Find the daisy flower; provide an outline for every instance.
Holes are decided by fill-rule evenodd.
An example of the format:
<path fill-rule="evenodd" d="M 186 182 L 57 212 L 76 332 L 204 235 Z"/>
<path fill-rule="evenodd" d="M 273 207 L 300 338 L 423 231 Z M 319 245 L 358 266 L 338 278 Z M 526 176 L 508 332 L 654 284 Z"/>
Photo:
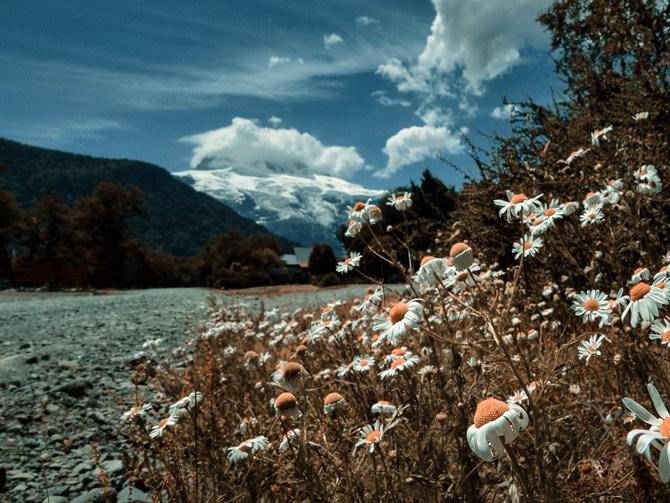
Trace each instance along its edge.
<path fill-rule="evenodd" d="M 408 349 L 405 345 L 401 347 L 397 347 L 392 350 L 390 354 L 387 355 L 384 359 L 384 364 L 388 365 L 393 361 L 400 358 L 407 358 L 413 354 Z"/>
<path fill-rule="evenodd" d="M 590 290 L 575 295 L 572 308 L 576 315 L 582 317 L 583 323 L 596 321 L 600 320 L 600 326 L 607 324 L 609 317 L 609 304 L 606 294 L 597 290 Z"/>
<path fill-rule="evenodd" d="M 358 201 L 352 206 L 348 208 L 349 219 L 354 220 L 362 223 L 365 219 L 365 215 L 367 206 L 363 201 Z"/>
<path fill-rule="evenodd" d="M 634 429 L 627 434 L 627 444 L 632 445 L 635 441 L 637 453 L 644 455 L 657 469 L 662 483 L 670 482 L 670 415 L 667 408 L 654 385 L 650 383 L 647 388 L 654 407 L 660 418 L 656 417 L 640 404 L 629 398 L 623 398 L 623 403 L 632 413 L 643 421 L 650 425 L 650 429 Z M 652 446 L 658 450 L 658 464 L 655 463 L 652 454 Z"/>
<path fill-rule="evenodd" d="M 517 404 L 527 400 L 529 398 L 528 397 L 525 391 L 521 389 L 516 391 L 510 396 L 508 397 L 507 401 L 506 401 L 508 405 Z"/>
<path fill-rule="evenodd" d="M 392 378 L 406 370 L 411 368 L 415 366 L 420 360 L 418 356 L 414 355 L 409 356 L 407 360 L 404 358 L 399 358 L 392 361 L 388 369 L 383 371 L 378 374 L 381 380 L 384 380 L 388 378 Z"/>
<path fill-rule="evenodd" d="M 491 461 L 504 450 L 504 444 L 509 444 L 517 438 L 521 430 L 525 429 L 529 422 L 527 414 L 523 408 L 516 404 L 508 404 L 494 398 L 488 398 L 478 403 L 474 417 L 474 424 L 467 429 L 467 440 L 470 447 L 477 456 L 486 461 Z"/>
<path fill-rule="evenodd" d="M 391 308 L 387 317 L 375 317 L 374 321 L 373 330 L 382 332 L 380 339 L 378 341 L 379 345 L 383 340 L 388 340 L 391 344 L 395 344 L 400 338 L 404 336 L 410 331 L 416 329 L 423 318 L 423 308 L 420 299 L 413 299 L 407 302 L 398 302 Z"/>
<path fill-rule="evenodd" d="M 352 369 L 357 372 L 366 372 L 372 369 L 375 365 L 375 361 L 373 357 L 368 355 L 359 356 L 355 357 L 352 363 Z"/>
<path fill-rule="evenodd" d="M 254 454 L 259 451 L 265 450 L 269 445 L 269 440 L 264 436 L 256 436 L 258 437 L 251 438 L 244 441 L 237 446 L 227 448 L 227 458 L 231 463 L 235 463 L 247 459 L 249 456 Z"/>
<path fill-rule="evenodd" d="M 670 268 L 666 265 L 664 265 L 660 267 L 658 272 L 654 275 L 654 280 L 656 280 L 660 278 L 667 278 L 670 274 Z"/>
<path fill-rule="evenodd" d="M 122 422 L 129 422 L 133 420 L 138 417 L 144 417 L 146 413 L 152 409 L 152 405 L 149 403 L 145 403 L 140 406 L 138 405 L 132 407 L 121 416 Z"/>
<path fill-rule="evenodd" d="M 180 399 L 176 402 L 170 405 L 169 409 L 171 413 L 189 409 L 202 400 L 202 394 L 199 392 L 193 392 L 186 396 Z"/>
<path fill-rule="evenodd" d="M 504 216 L 508 222 L 525 214 L 531 213 L 539 209 L 542 203 L 538 200 L 542 197 L 542 194 L 529 199 L 525 194 L 521 193 L 516 194 L 508 190 L 507 189 L 506 194 L 508 200 L 494 200 L 494 205 L 502 207 L 499 211 L 499 216 L 502 217 Z"/>
<path fill-rule="evenodd" d="M 634 172 L 634 177 L 639 180 L 644 180 L 651 176 L 657 176 L 657 172 L 655 166 L 650 164 L 645 164 L 647 165 L 643 165 Z"/>
<path fill-rule="evenodd" d="M 346 402 L 343 396 L 336 392 L 332 392 L 325 396 L 323 401 L 324 407 L 324 414 L 328 415 L 332 415 L 336 411 L 344 409 L 346 406 Z"/>
<path fill-rule="evenodd" d="M 281 366 L 273 375 L 273 382 L 274 382 L 289 390 L 294 391 L 302 376 L 307 374 L 303 366 L 297 362 L 288 362 Z"/>
<path fill-rule="evenodd" d="M 295 428 L 290 430 L 285 434 L 283 435 L 281 443 L 279 445 L 279 450 L 284 451 L 288 450 L 291 444 L 300 441 L 301 429 Z"/>
<path fill-rule="evenodd" d="M 247 435 L 251 430 L 254 427 L 258 424 L 258 420 L 254 417 L 246 416 L 242 420 L 239 426 L 240 431 L 243 435 Z"/>
<path fill-rule="evenodd" d="M 522 255 L 525 257 L 529 256 L 533 256 L 537 253 L 539 249 L 543 247 L 543 242 L 542 238 L 530 236 L 526 236 L 517 242 L 513 243 L 513 252 L 515 255 L 515 259 L 519 259 Z"/>
<path fill-rule="evenodd" d="M 601 354 L 599 349 L 603 341 L 608 339 L 603 335 L 592 335 L 589 339 L 581 342 L 578 348 L 578 359 L 585 359 L 588 366 L 589 361 L 592 356 L 600 356 Z"/>
<path fill-rule="evenodd" d="M 652 324 L 651 328 L 651 332 L 649 336 L 650 340 L 659 340 L 661 344 L 670 347 L 670 321 L 667 317 L 662 320 L 657 320 Z"/>
<path fill-rule="evenodd" d="M 648 284 L 644 282 L 640 282 L 630 289 L 628 298 L 630 300 L 622 314 L 622 320 L 626 318 L 627 314 L 631 312 L 631 326 L 636 327 L 640 320 L 651 322 L 659 316 L 659 307 L 668 303 L 667 295 L 664 290 Z"/>
<path fill-rule="evenodd" d="M 337 263 L 336 271 L 341 274 L 346 274 L 354 268 L 359 266 L 362 258 L 362 254 L 355 252 L 351 252 L 349 257 L 348 257 L 343 261 Z"/>
<path fill-rule="evenodd" d="M 382 211 L 378 206 L 374 205 L 369 205 L 367 209 L 367 217 L 370 224 L 373 225 L 383 220 L 383 216 Z"/>
<path fill-rule="evenodd" d="M 633 120 L 638 121 L 644 120 L 648 119 L 649 115 L 649 112 L 643 111 L 645 112 L 639 112 L 632 116 Z"/>
<path fill-rule="evenodd" d="M 384 400 L 380 400 L 373 404 L 370 411 L 374 414 L 393 414 L 397 411 L 397 407 L 388 401 Z"/>
<path fill-rule="evenodd" d="M 657 174 L 647 176 L 644 180 L 639 181 L 636 189 L 638 193 L 645 194 L 653 194 L 660 193 L 663 187 L 661 179 Z"/>
<path fill-rule="evenodd" d="M 450 250 L 449 256 L 457 270 L 461 271 L 462 270 L 466 269 L 472 265 L 474 261 L 473 250 L 467 243 L 460 242 L 453 245 Z"/>
<path fill-rule="evenodd" d="M 600 140 L 608 140 L 607 134 L 613 130 L 613 126 L 610 125 L 602 129 L 598 130 L 591 133 L 591 141 L 592 145 L 596 146 L 600 146 Z"/>
<path fill-rule="evenodd" d="M 363 226 L 361 222 L 351 219 L 348 221 L 347 228 L 345 235 L 347 237 L 355 237 L 359 234 L 362 229 Z"/>
<path fill-rule="evenodd" d="M 372 308 L 379 308 L 382 304 L 384 296 L 383 289 L 381 288 L 377 288 L 373 291 L 369 289 L 368 293 L 360 304 L 354 308 L 357 312 L 362 312 Z"/>
<path fill-rule="evenodd" d="M 634 270 L 630 280 L 629 279 L 628 284 L 634 284 L 638 283 L 642 281 L 648 281 L 652 277 L 648 268 L 639 267 Z"/>
<path fill-rule="evenodd" d="M 384 431 L 384 426 L 378 421 L 371 425 L 367 425 L 358 430 L 359 438 L 354 447 L 354 452 L 360 447 L 366 447 L 370 453 L 373 453 L 378 443 L 380 443 L 383 437 Z"/>
<path fill-rule="evenodd" d="M 602 211 L 602 207 L 603 206 L 599 205 L 587 207 L 580 216 L 581 227 L 584 227 L 588 225 L 593 225 L 601 223 L 604 219 L 604 215 Z"/>
<path fill-rule="evenodd" d="M 417 280 L 427 285 L 434 286 L 438 283 L 439 278 L 443 277 L 449 266 L 446 260 L 432 256 L 425 256 L 420 263 L 420 267 L 416 275 Z"/>
<path fill-rule="evenodd" d="M 275 410 L 275 414 L 278 416 L 285 417 L 298 418 L 302 415 L 300 411 L 295 396 L 291 393 L 285 392 L 280 394 L 277 398 L 273 400 L 272 404 Z"/>
<path fill-rule="evenodd" d="M 158 424 L 154 425 L 150 433 L 150 438 L 158 438 L 163 436 L 164 432 L 168 427 L 171 427 L 178 423 L 179 418 L 176 413 L 172 413 L 166 418 L 160 420 Z"/>
<path fill-rule="evenodd" d="M 411 197 L 411 193 L 407 192 L 403 193 L 389 196 L 387 200 L 387 205 L 392 206 L 399 211 L 404 211 L 410 208 L 413 203 Z"/>
<path fill-rule="evenodd" d="M 568 157 L 564 160 L 558 161 L 560 162 L 569 165 L 576 159 L 582 157 L 591 150 L 589 149 L 580 148 L 570 153 Z"/>

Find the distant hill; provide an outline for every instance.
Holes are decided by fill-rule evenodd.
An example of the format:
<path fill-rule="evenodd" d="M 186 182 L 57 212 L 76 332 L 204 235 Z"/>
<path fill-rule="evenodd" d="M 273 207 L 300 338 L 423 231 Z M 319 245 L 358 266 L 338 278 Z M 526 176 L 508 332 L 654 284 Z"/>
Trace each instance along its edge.
<path fill-rule="evenodd" d="M 195 254 L 210 237 L 228 230 L 234 229 L 245 235 L 270 232 L 250 219 L 244 218 L 223 203 L 178 181 L 167 170 L 149 163 L 131 160 L 98 158 L 31 146 L 0 138 L 0 164 L 8 169 L 0 173 L 0 188 L 14 193 L 19 204 L 25 208 L 33 207 L 44 194 L 58 195 L 71 202 L 83 196 L 92 195 L 99 181 L 112 181 L 128 187 L 137 186 L 144 192 L 146 216 L 134 221 L 137 237 L 153 248 L 164 252 L 183 256 Z M 283 251 L 291 250 L 293 243 L 281 237 L 276 238 Z"/>

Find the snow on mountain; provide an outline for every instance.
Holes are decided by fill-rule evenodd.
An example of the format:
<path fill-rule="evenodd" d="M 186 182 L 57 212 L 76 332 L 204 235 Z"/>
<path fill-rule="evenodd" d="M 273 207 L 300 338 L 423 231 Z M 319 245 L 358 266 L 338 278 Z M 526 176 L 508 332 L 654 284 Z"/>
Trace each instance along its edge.
<path fill-rule="evenodd" d="M 205 160 L 195 169 L 174 173 L 174 175 L 197 190 L 209 194 L 230 206 L 243 216 L 253 219 L 273 232 L 299 243 L 310 245 L 318 241 L 328 242 L 339 250 L 341 246 L 335 235 L 337 227 L 346 222 L 346 208 L 357 200 L 382 197 L 384 191 L 372 190 L 336 177 L 308 173 L 302 165 L 278 166 L 263 162 L 248 166 L 233 166 L 221 167 L 220 161 L 213 163 Z"/>

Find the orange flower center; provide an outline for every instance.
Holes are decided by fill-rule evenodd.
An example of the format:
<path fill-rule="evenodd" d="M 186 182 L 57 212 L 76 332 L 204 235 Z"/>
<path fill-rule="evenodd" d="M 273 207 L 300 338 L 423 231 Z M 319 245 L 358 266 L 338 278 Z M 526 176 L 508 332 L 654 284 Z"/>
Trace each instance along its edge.
<path fill-rule="evenodd" d="M 670 342 L 670 330 L 667 330 L 661 334 L 661 341 L 664 342 Z"/>
<path fill-rule="evenodd" d="M 450 257 L 454 257 L 462 253 L 468 249 L 469 247 L 466 243 L 460 242 L 453 245 L 450 250 Z"/>
<path fill-rule="evenodd" d="M 660 289 L 664 289 L 666 285 L 665 286 L 665 282 L 657 282 L 655 286 Z"/>
<path fill-rule="evenodd" d="M 368 443 L 376 443 L 380 441 L 382 435 L 380 431 L 374 431 L 371 432 L 367 435 L 366 439 Z"/>
<path fill-rule="evenodd" d="M 544 211 L 544 215 L 549 217 L 554 215 L 556 212 L 554 208 L 548 208 Z"/>
<path fill-rule="evenodd" d="M 533 246 L 532 242 L 528 241 L 526 242 L 524 242 L 523 247 L 524 250 L 530 250 Z"/>
<path fill-rule="evenodd" d="M 429 263 L 431 261 L 435 259 L 435 257 L 433 256 L 425 256 L 421 261 L 420 266 L 422 267 Z"/>
<path fill-rule="evenodd" d="M 670 438 L 670 417 L 669 417 L 665 419 L 664 419 L 660 426 L 658 430 L 660 434 L 667 438 Z"/>
<path fill-rule="evenodd" d="M 644 268 L 639 267 L 634 270 L 634 274 L 639 274 L 643 269 Z"/>
<path fill-rule="evenodd" d="M 488 398 L 478 403 L 474 417 L 474 425 L 478 428 L 501 417 L 505 413 L 510 410 L 509 406 L 506 403 L 494 398 Z"/>
<path fill-rule="evenodd" d="M 396 368 L 406 363 L 406 360 L 403 358 L 399 358 L 395 360 L 390 364 L 390 368 Z"/>
<path fill-rule="evenodd" d="M 402 348 L 394 348 L 391 353 L 395 356 L 400 356 L 404 355 L 405 351 L 405 349 L 401 347 Z"/>
<path fill-rule="evenodd" d="M 364 367 L 369 365 L 367 364 L 369 363 L 367 359 L 362 359 L 359 361 L 359 365 Z"/>
<path fill-rule="evenodd" d="M 396 201 L 400 201 L 406 198 L 405 197 L 404 195 L 396 195 L 395 198 Z"/>
<path fill-rule="evenodd" d="M 515 194 L 509 201 L 513 204 L 519 204 L 527 200 L 528 198 L 525 194 L 521 193 L 517 194 Z"/>
<path fill-rule="evenodd" d="M 532 225 L 534 226 L 538 226 L 542 224 L 544 220 L 540 218 L 537 218 L 533 220 Z"/>
<path fill-rule="evenodd" d="M 408 304 L 401 302 L 399 302 L 392 307 L 389 314 L 390 319 L 393 324 L 397 323 L 403 320 L 405 315 L 408 311 Z"/>
<path fill-rule="evenodd" d="M 359 201 L 358 203 L 357 201 L 353 207 L 354 212 L 355 211 L 360 211 L 364 209 L 365 207 L 365 203 Z"/>
<path fill-rule="evenodd" d="M 598 301 L 594 299 L 588 298 L 590 299 L 586 299 L 583 303 L 583 309 L 587 311 L 591 311 L 591 312 L 599 310 L 600 305 Z"/>
<path fill-rule="evenodd" d="M 636 285 L 630 289 L 629 294 L 632 301 L 636 301 L 642 298 L 650 292 L 651 288 L 647 283 L 641 282 Z"/>

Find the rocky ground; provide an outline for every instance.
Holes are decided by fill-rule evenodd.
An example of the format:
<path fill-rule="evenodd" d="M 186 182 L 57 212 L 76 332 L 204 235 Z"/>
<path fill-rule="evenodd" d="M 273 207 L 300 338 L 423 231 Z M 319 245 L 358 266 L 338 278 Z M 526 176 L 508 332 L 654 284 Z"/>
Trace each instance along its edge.
<path fill-rule="evenodd" d="M 128 487 L 122 460 L 124 448 L 119 415 L 131 405 L 134 386 L 129 380 L 131 363 L 138 358 L 138 353 L 157 351 L 156 359 L 168 358 L 174 348 L 183 347 L 190 334 L 189 325 L 201 321 L 206 315 L 206 301 L 211 292 L 204 289 L 157 289 L 151 290 L 114 292 L 105 294 L 0 292 L 0 501 L 22 502 L 79 503 L 103 501 L 102 490 L 93 461 L 91 444 L 97 443 L 101 466 L 111 479 L 113 490 L 119 502 L 150 501 L 149 496 L 137 488 Z M 316 307 L 335 298 L 345 298 L 365 293 L 366 287 L 350 287 L 336 290 L 295 289 L 225 293 L 226 302 L 246 304 L 250 310 L 257 310 L 262 304 L 268 309 L 292 310 L 298 307 Z M 155 349 L 143 348 L 144 342 L 162 339 Z"/>

